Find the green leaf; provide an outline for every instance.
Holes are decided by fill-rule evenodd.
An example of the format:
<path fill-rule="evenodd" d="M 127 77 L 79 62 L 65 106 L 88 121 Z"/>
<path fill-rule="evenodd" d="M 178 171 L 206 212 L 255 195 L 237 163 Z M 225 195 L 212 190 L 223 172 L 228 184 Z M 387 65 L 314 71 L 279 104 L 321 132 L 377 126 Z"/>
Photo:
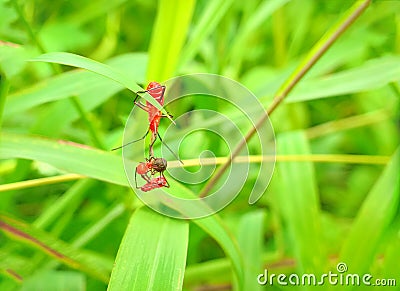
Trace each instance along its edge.
<path fill-rule="evenodd" d="M 88 111 L 96 107 L 123 88 L 120 84 L 96 74 L 79 70 L 74 70 L 47 79 L 39 83 L 25 89 L 9 95 L 6 101 L 6 107 L 5 116 L 11 118 L 17 113 L 45 103 L 65 99 L 71 96 L 81 97 L 82 106 Z M 108 65 L 123 72 L 125 76 L 130 79 L 144 82 L 144 74 L 147 64 L 147 56 L 140 53 L 134 54 L 125 54 L 112 58 L 107 61 Z M 63 116 L 65 120 L 72 120 L 78 116 L 77 112 L 70 104 L 66 103 L 67 105 L 63 104 L 62 113 L 69 112 Z M 132 70 L 133 66 L 137 70 Z"/>
<path fill-rule="evenodd" d="M 80 270 L 88 274 L 105 282 L 108 281 L 110 266 L 96 256 L 86 251 L 76 249 L 64 242 L 55 238 L 43 231 L 26 224 L 24 222 L 13 219 L 5 215 L 0 215 L 0 229 L 12 239 L 19 241 L 24 244 L 28 245 L 40 250 L 57 260 L 75 269 Z"/>
<path fill-rule="evenodd" d="M 400 57 L 393 56 L 389 57 L 384 57 L 372 60 L 359 67 L 352 69 L 336 73 L 329 76 L 322 76 L 318 78 L 308 79 L 298 84 L 298 85 L 288 97 L 287 102 L 297 102 L 323 98 L 360 92 L 367 91 L 380 88 L 392 82 L 400 80 Z"/>
<path fill-rule="evenodd" d="M 234 285 L 238 286 L 239 290 L 243 285 L 243 272 L 244 268 L 242 255 L 240 251 L 236 240 L 232 233 L 227 228 L 221 218 L 216 213 L 203 218 L 193 219 L 192 222 L 196 224 L 212 237 L 221 247 L 229 258 L 231 262 L 234 273 Z M 167 196 L 160 193 L 159 200 L 151 205 L 160 212 L 166 213 L 167 207 L 171 214 L 183 218 L 188 217 L 201 217 L 208 214 L 213 213 L 209 206 L 200 200 L 195 203 L 187 203 L 181 204 L 177 201 L 173 201 Z M 178 182 L 173 179 L 169 179 L 170 187 L 164 190 L 172 196 L 183 198 L 187 201 L 190 200 L 199 199 L 195 194 Z M 176 215 L 176 211 L 180 211 L 180 215 Z M 180 205 L 179 209 L 176 208 Z"/>
<path fill-rule="evenodd" d="M 95 73 L 101 75 L 114 81 L 122 85 L 126 88 L 135 93 L 135 95 L 138 91 L 142 91 L 144 90 L 135 83 L 128 79 L 125 75 L 109 66 L 101 63 L 82 56 L 69 53 L 59 52 L 51 53 L 44 54 L 33 59 L 30 61 L 36 61 L 54 63 L 62 64 L 75 67 L 81 68 Z M 147 93 L 138 94 L 157 108 L 161 110 L 166 114 L 167 113 L 162 107 L 151 95 Z"/>
<path fill-rule="evenodd" d="M 377 252 L 377 248 L 382 241 L 384 232 L 387 230 L 394 217 L 398 213 L 400 197 L 400 149 L 397 149 L 389 163 L 368 195 L 357 215 L 350 232 L 344 243 L 340 256 L 340 260 L 348 265 L 350 273 L 361 274 L 367 271 Z"/>
<path fill-rule="evenodd" d="M 262 286 L 256 280 L 258 274 L 262 273 L 263 267 L 263 234 L 265 213 L 261 210 L 246 213 L 240 218 L 238 234 L 238 240 L 239 246 L 243 254 L 245 254 L 244 259 L 244 284 L 247 290 L 261 290 Z"/>
<path fill-rule="evenodd" d="M 324 268 L 326 261 L 325 254 L 322 243 L 322 233 L 320 223 L 321 223 L 318 192 L 316 186 L 316 179 L 312 162 L 286 162 L 277 164 L 276 174 L 278 181 L 277 192 L 275 197 L 277 205 L 290 238 L 290 243 L 287 247 L 292 250 L 296 259 L 298 266 L 298 270 L 302 273 L 321 272 Z M 297 154 L 310 154 L 309 144 L 305 135 L 303 132 L 287 132 L 279 135 L 277 139 L 277 153 L 282 155 Z"/>
<path fill-rule="evenodd" d="M 43 138 L 14 134 L 1 133 L 0 138 L 0 148 L 1 158 L 19 158 L 35 160 L 50 164 L 57 168 L 71 173 L 75 173 L 96 179 L 113 183 L 120 185 L 127 186 L 128 182 L 126 178 L 121 157 L 109 152 L 97 150 L 84 145 L 61 140 L 57 141 Z"/>
<path fill-rule="evenodd" d="M 158 290 L 162 291 L 173 290 L 182 290 L 183 281 L 188 243 L 188 222 L 169 218 L 153 212 L 146 208 L 139 208 L 132 216 L 121 243 L 109 284 L 108 290 Z"/>
<path fill-rule="evenodd" d="M 195 4 L 195 0 L 188 0 L 184 1 L 176 0 L 160 0 L 158 6 L 157 12 L 158 11 L 151 39 L 149 51 L 149 63 L 147 75 L 148 80 L 162 81 L 172 77 L 176 71 L 182 47 L 186 38 Z"/>
<path fill-rule="evenodd" d="M 3 134 L 1 135 L 0 148 L 3 158 L 21 158 L 37 160 L 48 163 L 58 168 L 66 171 L 81 174 L 93 178 L 121 185 L 128 186 L 121 158 L 110 153 L 81 146 L 63 142 L 57 142 L 40 138 L 27 137 L 22 135 Z M 243 264 L 240 252 L 233 236 L 227 230 L 218 216 L 215 215 L 200 219 L 193 220 L 219 243 L 231 260 L 237 278 L 238 284 L 242 284 L 243 276 L 242 272 L 243 268 Z M 189 199 L 197 198 L 194 194 L 177 182 L 172 180 L 170 191 L 176 196 L 180 196 Z M 195 209 L 187 209 L 187 216 L 198 211 Z M 132 164 L 130 167 L 135 168 Z"/>

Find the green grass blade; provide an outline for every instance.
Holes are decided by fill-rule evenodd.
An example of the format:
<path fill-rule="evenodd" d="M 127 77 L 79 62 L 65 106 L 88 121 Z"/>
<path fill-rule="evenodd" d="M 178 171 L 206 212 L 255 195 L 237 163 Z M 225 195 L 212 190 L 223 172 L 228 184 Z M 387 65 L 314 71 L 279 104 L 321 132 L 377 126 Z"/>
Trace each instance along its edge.
<path fill-rule="evenodd" d="M 64 212 L 73 205 L 81 203 L 91 186 L 93 186 L 94 182 L 93 180 L 85 179 L 77 182 L 70 188 L 59 198 L 40 214 L 38 218 L 33 222 L 33 226 L 39 228 L 44 229 L 48 227 L 63 215 Z"/>
<path fill-rule="evenodd" d="M 59 136 L 60 132 L 67 127 L 70 123 L 79 118 L 78 112 L 66 98 L 73 95 L 79 99 L 84 111 L 89 112 L 108 100 L 112 96 L 124 88 L 120 84 L 105 78 L 103 76 L 80 70 L 74 70 L 45 80 L 26 89 L 11 95 L 7 100 L 7 105 L 6 117 L 10 119 L 16 116 L 15 114 L 27 109 L 32 110 L 32 107 L 46 102 L 59 101 L 47 106 L 46 110 L 37 118 L 32 126 L 32 131 L 38 134 L 51 137 Z M 126 54 L 115 57 L 108 60 L 106 63 L 122 72 L 130 79 L 144 81 L 144 77 L 147 64 L 147 56 L 142 53 L 137 53 L 133 54 Z M 132 71 L 132 66 L 136 69 Z M 47 120 L 52 120 L 51 124 Z"/>
<path fill-rule="evenodd" d="M 37 137 L 33 137 L 22 135 L 1 133 L 0 138 L 0 148 L 1 158 L 19 158 L 40 161 L 50 164 L 57 168 L 71 173 L 75 173 L 96 179 L 121 185 L 126 186 L 128 185 L 122 162 L 121 157 L 109 152 L 98 150 L 82 145 L 64 141 L 56 141 Z"/>
<path fill-rule="evenodd" d="M 54 52 L 41 55 L 31 60 L 34 61 L 54 63 L 66 65 L 84 69 L 103 76 L 112 80 L 122 85 L 126 88 L 135 93 L 144 90 L 134 82 L 128 79 L 125 75 L 109 66 L 104 64 L 79 55 L 69 53 L 59 52 Z M 164 110 L 160 104 L 148 93 L 141 93 L 140 96 L 160 110 Z M 162 111 L 166 114 L 168 112 Z"/>
<path fill-rule="evenodd" d="M 162 81 L 172 77 L 176 71 L 183 44 L 186 38 L 192 15 L 195 5 L 195 0 L 189 0 L 183 1 L 177 0 L 159 0 L 158 12 L 153 30 L 149 51 L 149 63 L 147 75 L 147 79 L 153 81 Z"/>
<path fill-rule="evenodd" d="M 188 42 L 183 49 L 180 58 L 179 62 L 181 66 L 191 59 L 198 51 L 202 43 L 203 43 L 207 36 L 211 34 L 217 26 L 225 14 L 232 5 L 234 0 L 216 0 L 209 3 L 206 7 L 204 13 L 203 13 L 199 22 L 194 28 L 192 32 Z"/>
<path fill-rule="evenodd" d="M 316 179 L 312 162 L 289 162 L 287 163 L 278 163 L 276 171 L 276 175 L 279 181 L 278 190 L 276 194 L 276 199 L 277 205 L 290 238 L 291 244 L 286 247 L 292 250 L 298 264 L 298 270 L 303 273 L 320 272 L 323 270 L 326 262 L 325 255 L 322 244 L 322 231 L 320 225 L 320 216 L 319 199 L 316 184 Z M 277 139 L 277 154 L 310 154 L 309 144 L 303 132 L 291 132 L 280 134 Z"/>
<path fill-rule="evenodd" d="M 109 291 L 116 290 L 158 290 L 162 291 L 173 290 L 182 290 L 188 242 L 188 222 L 177 220 L 166 217 L 153 212 L 146 208 L 139 208 L 132 216 L 120 246 L 117 256 L 115 266 L 112 273 L 108 288 Z"/>
<path fill-rule="evenodd" d="M 247 290 L 261 290 L 262 286 L 255 280 L 258 274 L 262 273 L 263 257 L 263 226 L 265 218 L 265 213 L 260 210 L 258 211 L 248 212 L 242 216 L 239 223 L 238 238 L 239 247 L 244 255 L 244 285 Z"/>
<path fill-rule="evenodd" d="M 110 266 L 104 265 L 102 260 L 98 260 L 96 256 L 82 250 L 75 249 L 70 245 L 53 237 L 45 232 L 26 224 L 23 222 L 12 219 L 5 215 L 0 215 L 0 229 L 12 239 L 20 242 L 26 245 L 31 246 L 45 253 L 64 264 L 68 265 L 72 268 L 79 270 L 105 282 L 108 281 Z"/>
<path fill-rule="evenodd" d="M 81 247 L 85 245 L 94 239 L 98 235 L 108 227 L 113 221 L 124 213 L 126 209 L 126 205 L 121 203 L 117 203 L 104 211 L 104 216 L 100 220 L 96 221 L 78 234 L 72 241 L 71 244 L 76 247 Z"/>
<path fill-rule="evenodd" d="M 194 219 L 191 221 L 196 224 L 214 239 L 221 247 L 231 262 L 235 280 L 234 284 L 240 288 L 243 284 L 243 272 L 244 268 L 242 255 L 240 251 L 236 240 L 232 233 L 227 228 L 221 218 L 217 214 L 213 214 L 204 218 Z M 172 179 L 168 181 L 172 187 L 166 190 L 170 195 L 183 198 L 189 200 L 198 198 L 195 194 L 178 182 Z M 209 207 L 205 204 L 198 203 L 194 204 L 185 204 L 184 209 L 180 209 L 182 216 L 180 217 L 191 217 L 196 216 L 201 213 L 208 213 Z M 168 207 L 172 210 L 175 210 L 177 204 L 166 197 L 161 197 L 161 201 L 164 206 Z"/>
<path fill-rule="evenodd" d="M 73 70 L 47 79 L 23 90 L 10 94 L 6 101 L 6 110 L 4 114 L 6 118 L 12 118 L 15 114 L 39 105 L 49 102 L 65 99 L 71 96 L 77 96 L 81 97 L 82 104 L 87 112 L 104 102 L 114 94 L 124 88 L 120 84 L 93 73 L 79 70 Z M 119 70 L 130 79 L 143 82 L 147 61 L 146 55 L 140 54 L 125 54 L 108 60 L 107 64 L 112 67 Z M 71 121 L 71 116 L 77 118 L 77 114 L 73 108 L 67 103 L 71 108 L 63 118 Z M 67 106 L 65 104 L 63 114 Z M 130 68 L 136 67 L 135 71 Z M 96 95 L 96 99 L 91 97 Z"/>
<path fill-rule="evenodd" d="M 378 246 L 382 241 L 384 232 L 388 230 L 388 228 L 394 217 L 398 212 L 399 207 L 400 185 L 400 149 L 397 149 L 389 163 L 368 195 L 359 212 L 355 220 L 351 230 L 342 248 L 340 256 L 340 260 L 348 265 L 349 272 L 357 274 L 362 274 L 367 271 L 375 256 Z"/>
<path fill-rule="evenodd" d="M 305 80 L 296 87 L 286 101 L 287 102 L 297 102 L 306 101 L 328 97 L 349 94 L 377 89 L 396 81 L 400 81 L 400 57 L 394 56 L 388 56 L 375 59 L 368 62 L 357 68 L 347 70 L 328 76 L 323 76 Z"/>

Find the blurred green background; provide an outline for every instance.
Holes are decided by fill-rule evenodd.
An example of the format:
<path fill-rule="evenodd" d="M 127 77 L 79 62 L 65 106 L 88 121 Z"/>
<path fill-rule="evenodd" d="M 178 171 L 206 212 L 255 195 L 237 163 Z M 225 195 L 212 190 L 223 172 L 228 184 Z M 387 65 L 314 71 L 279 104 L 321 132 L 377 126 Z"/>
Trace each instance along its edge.
<path fill-rule="evenodd" d="M 107 290 L 159 290 L 309 290 L 310 286 L 283 286 L 257 283 L 257 276 L 267 268 L 269 273 L 298 274 L 336 272 L 338 262 L 345 262 L 351 274 L 372 273 L 371 283 L 377 278 L 400 280 L 399 155 L 400 41 L 400 1 L 373 1 L 367 9 L 305 76 L 271 116 L 277 142 L 277 163 L 270 186 L 255 206 L 247 204 L 248 196 L 257 177 L 254 159 L 246 184 L 232 204 L 217 214 L 207 218 L 190 221 L 173 220 L 146 209 L 128 186 L 122 166 L 121 153 L 108 151 L 120 144 L 134 94 L 119 84 L 96 74 L 62 65 L 27 61 L 44 53 L 53 52 L 70 52 L 104 63 L 121 72 L 134 84 L 145 86 L 151 80 L 162 82 L 174 76 L 197 72 L 220 74 L 237 81 L 249 88 L 266 108 L 270 105 L 275 93 L 317 43 L 352 7 L 354 1 L 277 0 L 221 1 L 86 1 L 34 1 L 0 0 L 0 211 L 0 290 Z M 224 142 L 211 134 L 198 134 L 197 142 L 183 143 L 179 151 L 182 159 L 194 159 L 205 149 L 211 150 L 218 158 L 227 156 Z M 188 111 L 212 106 L 200 98 L 167 108 L 176 117 Z M 205 183 L 184 188 L 167 175 L 176 189 L 188 197 L 199 194 Z M 229 107 L 219 102 L 211 107 L 229 116 Z M 144 117 L 135 126 L 140 136 L 147 126 Z M 397 287 L 370 286 L 368 290 L 393 290 Z M 162 120 L 160 132 L 164 132 L 169 120 Z M 348 290 L 366 287 L 346 287 L 339 284 L 336 288 Z M 188 119 L 189 124 L 205 121 Z M 252 155 L 258 154 L 254 144 Z M 196 171 L 198 164 L 188 169 Z"/>

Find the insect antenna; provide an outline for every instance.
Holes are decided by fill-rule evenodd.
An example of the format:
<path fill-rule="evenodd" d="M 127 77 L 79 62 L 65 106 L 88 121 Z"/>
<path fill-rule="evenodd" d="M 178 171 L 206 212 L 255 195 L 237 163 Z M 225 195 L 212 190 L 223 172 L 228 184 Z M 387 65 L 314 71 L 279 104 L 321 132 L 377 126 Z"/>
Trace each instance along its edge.
<path fill-rule="evenodd" d="M 167 146 L 166 147 L 174 156 L 182 165 L 184 164 L 180 158 L 179 160 L 179 158 L 172 150 L 163 140 L 158 132 L 157 133 L 157 134 L 159 138 L 163 145 Z"/>

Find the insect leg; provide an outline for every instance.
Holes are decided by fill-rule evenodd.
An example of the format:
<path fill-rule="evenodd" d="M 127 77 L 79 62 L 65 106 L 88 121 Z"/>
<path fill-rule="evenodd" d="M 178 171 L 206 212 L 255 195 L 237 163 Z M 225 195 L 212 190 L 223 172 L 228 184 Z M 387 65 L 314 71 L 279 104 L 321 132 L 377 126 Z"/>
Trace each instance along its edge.
<path fill-rule="evenodd" d="M 169 188 L 170 186 L 166 178 L 165 177 L 163 172 L 160 172 L 160 177 L 163 177 L 165 182 L 166 182 L 166 183 L 165 187 Z"/>
<path fill-rule="evenodd" d="M 153 133 L 152 131 L 151 142 L 149 146 L 149 154 L 151 158 L 154 158 L 154 153 L 153 146 L 156 140 L 157 136 L 154 131 Z"/>
<path fill-rule="evenodd" d="M 127 143 L 121 146 L 111 149 L 111 151 L 113 151 L 121 148 L 134 143 L 142 140 L 145 139 L 148 134 L 150 130 L 150 128 L 148 128 L 148 129 L 145 134 L 145 135 L 138 139 Z"/>

